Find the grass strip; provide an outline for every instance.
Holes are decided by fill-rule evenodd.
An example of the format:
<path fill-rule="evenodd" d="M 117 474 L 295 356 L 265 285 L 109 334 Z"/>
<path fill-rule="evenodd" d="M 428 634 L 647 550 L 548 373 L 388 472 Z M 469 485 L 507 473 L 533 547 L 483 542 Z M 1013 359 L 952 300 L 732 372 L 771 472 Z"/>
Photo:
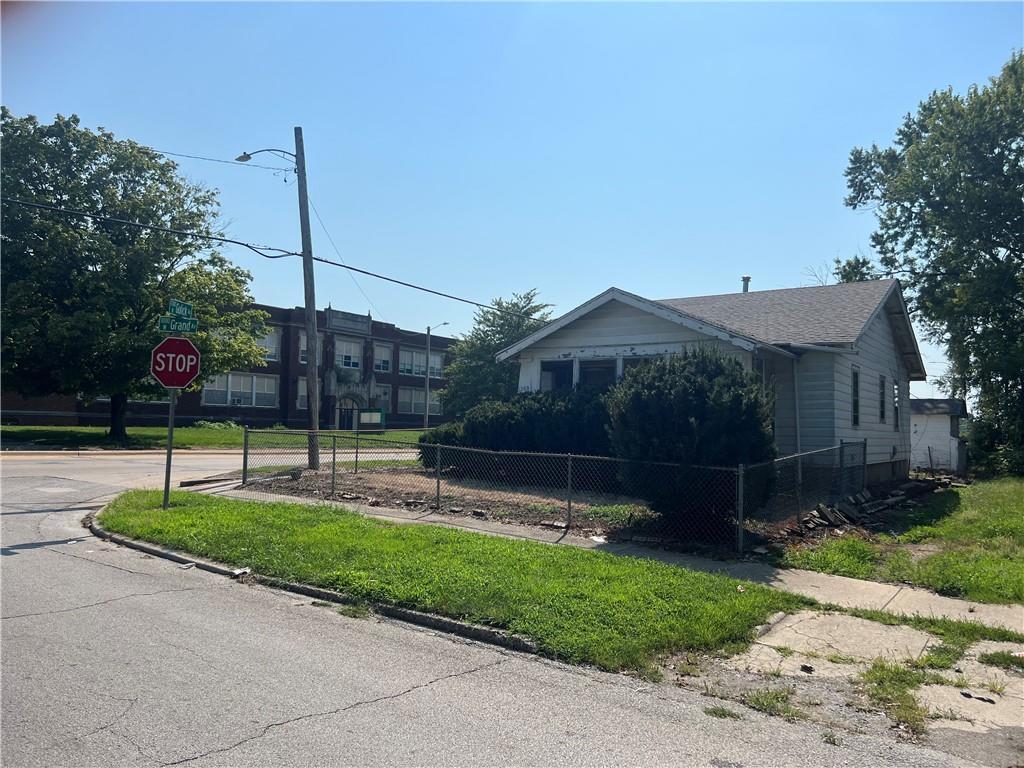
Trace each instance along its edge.
<path fill-rule="evenodd" d="M 853 535 L 827 538 L 813 545 L 797 545 L 787 548 L 782 558 L 783 565 L 858 578 L 900 583 L 906 582 L 929 588 L 940 594 L 988 603 L 1024 603 L 1024 478 L 1007 478 L 975 482 L 967 488 L 950 488 L 928 496 L 922 505 L 906 511 L 901 518 L 893 523 L 896 535 L 865 538 Z M 925 543 L 938 550 L 917 559 L 912 558 L 912 547 Z"/>
<path fill-rule="evenodd" d="M 159 491 L 131 491 L 120 496 L 104 511 L 101 521 L 108 530 L 279 578 L 337 590 L 362 600 L 385 602 L 501 628 L 531 638 L 547 656 L 609 669 L 650 672 L 659 655 L 682 650 L 735 651 L 749 643 L 756 627 L 777 611 L 791 611 L 813 604 L 810 600 L 716 574 L 701 573 L 650 560 L 502 538 L 434 526 L 392 524 L 331 507 L 281 503 L 260 503 L 182 492 L 172 493 L 170 510 L 162 510 Z"/>
<path fill-rule="evenodd" d="M 1008 651 L 996 651 L 998 652 L 983 653 L 978 657 L 978 661 L 983 664 L 1000 668 L 1011 671 L 1024 672 L 1024 657 L 1018 656 Z"/>

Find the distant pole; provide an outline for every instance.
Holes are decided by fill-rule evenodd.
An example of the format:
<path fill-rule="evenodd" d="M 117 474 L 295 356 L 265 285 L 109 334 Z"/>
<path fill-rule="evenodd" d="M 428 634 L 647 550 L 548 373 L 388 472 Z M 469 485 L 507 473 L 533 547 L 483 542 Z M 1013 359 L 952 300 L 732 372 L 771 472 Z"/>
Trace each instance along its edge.
<path fill-rule="evenodd" d="M 425 406 L 423 424 L 424 431 L 429 429 L 429 411 L 430 389 L 430 359 L 431 337 L 431 327 L 428 325 L 426 329 L 426 355 L 425 378 Z"/>
<path fill-rule="evenodd" d="M 294 127 L 296 168 L 301 234 L 306 329 L 307 371 L 306 377 L 308 429 L 310 433 L 308 443 L 308 467 L 312 470 L 319 469 L 319 381 L 318 377 L 320 357 L 317 328 L 315 289 L 305 161 L 302 127 Z"/>

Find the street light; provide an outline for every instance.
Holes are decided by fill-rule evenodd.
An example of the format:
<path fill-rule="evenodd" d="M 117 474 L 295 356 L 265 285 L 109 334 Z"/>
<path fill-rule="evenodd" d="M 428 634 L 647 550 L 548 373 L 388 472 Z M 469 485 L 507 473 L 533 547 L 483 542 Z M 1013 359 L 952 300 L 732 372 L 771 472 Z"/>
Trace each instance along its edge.
<path fill-rule="evenodd" d="M 428 325 L 426 329 L 426 355 L 425 378 L 425 399 L 424 422 L 424 430 L 429 429 L 429 410 L 430 388 L 430 358 L 431 336 L 431 326 Z M 435 329 L 449 325 L 449 321 L 446 321 L 434 326 Z"/>
<path fill-rule="evenodd" d="M 294 160 L 297 179 L 302 251 L 307 347 L 307 410 L 309 435 L 308 444 L 308 465 L 311 470 L 319 470 L 319 369 L 320 357 L 317 331 L 315 290 L 308 199 L 302 127 L 294 127 L 295 153 L 286 150 L 267 148 L 251 152 L 244 152 L 236 158 L 237 162 L 249 162 L 254 155 L 267 152 L 287 155 Z M 312 365 L 312 376 L 309 369 Z"/>

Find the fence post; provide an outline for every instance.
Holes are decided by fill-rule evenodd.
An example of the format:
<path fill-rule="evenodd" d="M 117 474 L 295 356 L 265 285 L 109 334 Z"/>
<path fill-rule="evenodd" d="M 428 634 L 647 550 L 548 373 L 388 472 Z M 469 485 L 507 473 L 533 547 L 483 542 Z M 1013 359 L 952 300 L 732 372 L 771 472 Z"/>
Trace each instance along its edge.
<path fill-rule="evenodd" d="M 572 522 L 572 496 L 573 492 L 572 475 L 573 458 L 572 454 L 567 454 L 567 509 L 566 532 L 568 533 L 571 528 Z"/>
<path fill-rule="evenodd" d="M 355 436 L 355 445 L 354 468 L 354 474 L 358 474 L 359 448 L 359 433 L 357 432 Z"/>
<path fill-rule="evenodd" d="M 740 463 L 737 470 L 736 504 L 737 510 L 737 545 L 738 553 L 742 554 L 744 549 L 744 465 Z"/>
<path fill-rule="evenodd" d="M 441 472 L 441 443 L 436 443 L 435 462 L 435 480 L 436 484 L 435 491 L 435 508 L 439 513 L 440 509 L 440 494 Z"/>
<path fill-rule="evenodd" d="M 331 482 L 331 496 L 334 497 L 336 490 L 336 468 L 337 464 L 336 449 L 336 435 L 332 434 L 332 459 Z"/>
<path fill-rule="evenodd" d="M 246 425 L 243 430 L 243 457 L 242 466 L 242 484 L 247 484 L 249 451 L 249 431 Z"/>

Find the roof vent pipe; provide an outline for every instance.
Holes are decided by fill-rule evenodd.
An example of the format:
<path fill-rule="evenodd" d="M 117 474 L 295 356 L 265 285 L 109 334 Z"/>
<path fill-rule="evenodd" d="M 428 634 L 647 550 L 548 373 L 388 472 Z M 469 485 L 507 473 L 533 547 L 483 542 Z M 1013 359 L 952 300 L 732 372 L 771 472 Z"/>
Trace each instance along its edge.
<path fill-rule="evenodd" d="M 749 290 L 749 286 L 751 279 L 751 275 L 744 275 L 741 277 L 742 283 L 742 292 L 746 294 Z"/>

